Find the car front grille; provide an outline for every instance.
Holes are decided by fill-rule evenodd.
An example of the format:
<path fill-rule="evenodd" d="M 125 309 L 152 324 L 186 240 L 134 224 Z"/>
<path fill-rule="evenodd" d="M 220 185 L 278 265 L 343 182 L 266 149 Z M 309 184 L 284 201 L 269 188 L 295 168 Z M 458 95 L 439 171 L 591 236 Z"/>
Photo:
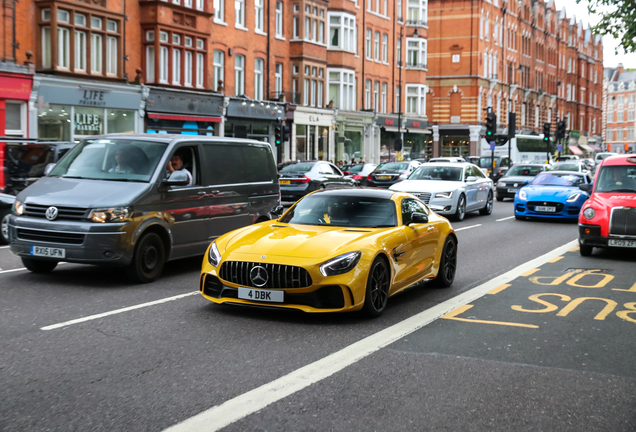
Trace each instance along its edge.
<path fill-rule="evenodd" d="M 417 196 L 418 198 L 427 204 L 429 204 L 430 199 L 431 197 L 431 193 L 425 192 L 421 193 L 414 193 L 413 195 Z"/>
<path fill-rule="evenodd" d="M 87 218 L 88 209 L 83 208 L 65 207 L 59 207 L 55 206 L 58 210 L 58 214 L 55 220 L 79 220 Z M 26 216 L 45 218 L 46 210 L 52 206 L 47 205 L 31 204 L 25 204 L 25 209 L 23 214 Z"/>
<path fill-rule="evenodd" d="M 222 264 L 220 271 L 220 276 L 223 280 L 243 286 L 250 287 L 267 289 L 272 288 L 303 288 L 311 286 L 313 282 L 307 270 L 300 267 L 284 265 L 248 262 L 232 261 L 227 261 Z M 266 281 L 263 285 L 259 286 L 252 282 L 250 274 L 253 268 L 258 266 L 262 267 L 265 271 L 267 275 Z"/>
<path fill-rule="evenodd" d="M 397 180 L 399 178 L 399 174 L 394 175 L 390 175 L 390 178 L 378 178 L 378 176 L 389 176 L 389 174 L 377 174 L 371 176 L 373 180 L 373 181 L 380 182 L 389 182 Z"/>
<path fill-rule="evenodd" d="M 85 236 L 84 234 L 70 233 L 55 231 L 36 230 L 21 228 L 17 228 L 17 236 L 19 240 L 34 241 L 68 244 L 79 245 L 83 243 Z"/>
<path fill-rule="evenodd" d="M 529 210 L 536 211 L 535 207 L 540 206 L 555 207 L 556 209 L 556 213 L 558 213 L 562 211 L 564 207 L 564 203 L 552 202 L 534 202 L 530 201 L 532 202 L 528 202 L 527 206 Z"/>
<path fill-rule="evenodd" d="M 636 208 L 622 207 L 624 208 L 613 208 L 611 214 L 609 231 L 610 235 L 625 235 L 636 236 Z"/>

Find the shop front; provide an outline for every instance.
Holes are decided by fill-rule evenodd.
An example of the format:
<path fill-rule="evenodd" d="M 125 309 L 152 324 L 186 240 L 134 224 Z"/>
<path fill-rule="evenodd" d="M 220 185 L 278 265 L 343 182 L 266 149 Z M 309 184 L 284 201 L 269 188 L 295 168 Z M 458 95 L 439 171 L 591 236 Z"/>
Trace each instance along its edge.
<path fill-rule="evenodd" d="M 30 126 L 33 130 L 32 135 L 43 141 L 75 141 L 97 135 L 109 133 L 137 133 L 143 130 L 143 111 L 141 86 L 133 85 L 121 85 L 91 82 L 79 80 L 40 76 L 35 76 L 33 91 L 31 95 Z"/>
<path fill-rule="evenodd" d="M 466 157 L 477 154 L 471 154 L 471 141 L 470 130 L 468 127 L 464 128 L 443 128 L 440 125 L 439 132 L 439 147 L 440 149 L 439 156 L 444 157 Z M 476 153 L 479 150 L 475 150 Z"/>
<path fill-rule="evenodd" d="M 370 113 L 344 113 L 336 116 L 336 127 L 335 150 L 333 154 L 333 158 L 334 162 L 341 161 L 350 163 L 354 160 L 358 163 L 361 159 L 366 162 L 379 163 L 380 157 L 380 129 L 374 120 L 374 115 Z"/>
<path fill-rule="evenodd" d="M 335 148 L 334 141 L 334 131 L 333 126 L 335 119 L 333 110 L 319 109 L 298 106 L 293 112 L 293 123 L 291 131 L 290 151 L 288 156 L 286 149 L 285 160 L 326 160 L 335 162 L 334 152 Z"/>
<path fill-rule="evenodd" d="M 32 85 L 32 75 L 27 68 L 11 65 L 11 68 L 4 71 L 0 65 L 0 136 L 7 136 L 28 138 L 27 117 L 27 106 L 31 95 Z"/>
<path fill-rule="evenodd" d="M 223 111 L 224 101 L 223 96 L 193 91 L 162 89 L 151 87 L 146 102 L 146 120 L 145 129 L 146 133 L 194 135 L 217 136 L 222 135 Z"/>
<path fill-rule="evenodd" d="M 427 122 L 423 120 L 403 119 L 404 126 L 400 134 L 398 126 L 398 116 L 379 116 L 375 123 L 380 127 L 380 162 L 385 162 L 398 160 L 429 159 L 433 156 L 433 141 L 431 132 L 427 128 Z"/>

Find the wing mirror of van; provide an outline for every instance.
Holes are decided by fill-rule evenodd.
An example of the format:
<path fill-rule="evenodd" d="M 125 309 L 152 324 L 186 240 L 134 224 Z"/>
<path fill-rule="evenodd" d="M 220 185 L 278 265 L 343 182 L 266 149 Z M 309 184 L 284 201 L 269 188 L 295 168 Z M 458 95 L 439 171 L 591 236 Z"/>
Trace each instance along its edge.
<path fill-rule="evenodd" d="M 164 180 L 162 184 L 166 186 L 184 186 L 188 185 L 190 181 L 188 175 L 184 172 L 180 171 L 176 171 L 171 174 L 169 178 Z"/>
<path fill-rule="evenodd" d="M 50 163 L 46 165 L 44 173 L 45 176 L 48 176 L 52 171 L 55 168 L 56 164 L 54 163 Z"/>
<path fill-rule="evenodd" d="M 411 215 L 411 223 L 418 223 L 416 224 L 424 223 L 428 223 L 429 220 L 427 215 L 423 213 L 416 212 Z"/>
<path fill-rule="evenodd" d="M 579 187 L 579 189 L 585 192 L 589 192 L 588 193 L 592 191 L 592 185 L 590 184 L 580 184 Z"/>

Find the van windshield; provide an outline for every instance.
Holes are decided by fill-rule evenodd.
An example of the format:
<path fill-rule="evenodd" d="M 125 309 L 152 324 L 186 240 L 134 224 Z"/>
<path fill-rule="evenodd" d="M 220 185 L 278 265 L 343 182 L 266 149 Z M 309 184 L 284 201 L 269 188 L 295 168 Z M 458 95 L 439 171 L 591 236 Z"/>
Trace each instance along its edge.
<path fill-rule="evenodd" d="M 159 161 L 167 148 L 167 143 L 121 139 L 102 139 L 93 141 L 84 141 L 68 152 L 48 176 L 57 176 L 65 178 L 76 178 L 102 180 L 148 182 L 155 170 Z"/>

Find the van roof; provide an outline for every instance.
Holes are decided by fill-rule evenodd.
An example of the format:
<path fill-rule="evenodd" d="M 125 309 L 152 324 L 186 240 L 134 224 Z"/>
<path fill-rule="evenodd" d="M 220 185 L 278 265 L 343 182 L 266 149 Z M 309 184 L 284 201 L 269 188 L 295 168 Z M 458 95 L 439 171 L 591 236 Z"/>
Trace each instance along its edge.
<path fill-rule="evenodd" d="M 602 160 L 602 166 L 623 165 L 633 164 L 636 165 L 635 163 L 627 160 L 628 159 L 636 160 L 636 154 L 619 154 L 610 156 Z"/>
<path fill-rule="evenodd" d="M 120 133 L 112 133 L 103 135 L 91 136 L 90 139 L 131 139 L 152 141 L 169 143 L 173 141 L 187 141 L 226 142 L 253 144 L 271 146 L 267 142 L 244 138 L 236 138 L 212 136 L 192 135 L 170 134 L 142 134 Z"/>

